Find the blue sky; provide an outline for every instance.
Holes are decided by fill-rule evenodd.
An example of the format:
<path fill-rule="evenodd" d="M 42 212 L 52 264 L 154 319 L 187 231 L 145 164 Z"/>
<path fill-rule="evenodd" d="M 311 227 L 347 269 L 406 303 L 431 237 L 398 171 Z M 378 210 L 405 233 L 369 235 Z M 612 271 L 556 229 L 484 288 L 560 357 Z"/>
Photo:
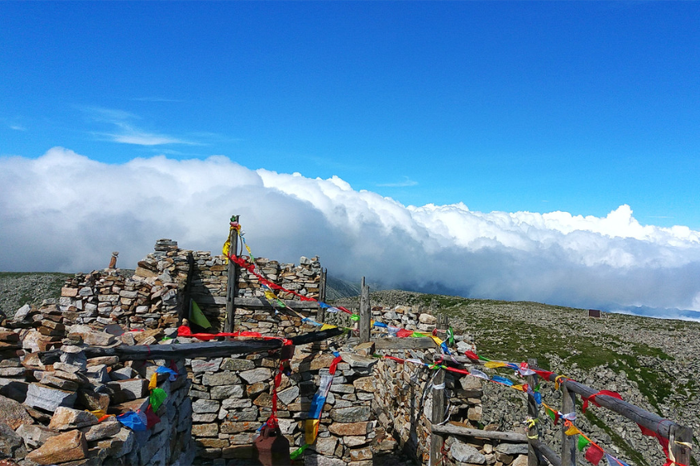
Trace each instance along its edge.
<path fill-rule="evenodd" d="M 239 213 L 255 254 L 290 262 L 318 254 L 334 276 L 417 290 L 448 292 L 472 297 L 522 300 L 611 309 L 639 306 L 700 310 L 700 202 L 697 194 L 700 154 L 700 2 L 257 2 L 0 2 L 0 270 L 86 271 L 104 267 L 115 249 L 124 267 L 133 267 L 160 237 L 177 239 L 184 248 L 218 251 L 230 214 Z"/>
<path fill-rule="evenodd" d="M 0 33 L 0 154 L 38 157 L 57 144 L 100 161 L 118 163 L 162 153 L 179 159 L 223 154 L 245 166 L 321 177 L 340 176 L 356 189 L 369 189 L 409 205 L 464 203 L 471 209 L 483 211 L 561 211 L 599 216 L 628 203 L 641 223 L 668 226 L 678 224 L 700 229 L 699 202 L 695 186 L 700 164 L 700 5 L 696 2 L 224 2 L 211 3 L 2 2 L 3 27 Z"/>

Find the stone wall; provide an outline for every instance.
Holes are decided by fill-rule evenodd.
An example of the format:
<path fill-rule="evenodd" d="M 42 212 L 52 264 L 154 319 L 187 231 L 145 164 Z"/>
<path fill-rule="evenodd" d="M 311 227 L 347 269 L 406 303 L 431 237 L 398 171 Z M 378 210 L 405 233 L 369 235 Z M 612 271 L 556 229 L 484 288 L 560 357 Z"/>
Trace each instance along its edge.
<path fill-rule="evenodd" d="M 63 312 L 54 304 L 48 304 L 37 310 L 25 309 L 0 329 L 0 347 L 15 351 L 14 357 L 4 357 L 0 363 L 0 455 L 9 456 L 23 466 L 58 464 L 74 466 L 83 465 L 170 465 L 191 464 L 195 451 L 191 436 L 191 405 L 187 397 L 191 383 L 187 378 L 183 362 L 152 361 L 148 363 L 120 362 L 117 357 L 107 356 L 87 359 L 82 348 L 83 344 L 95 346 L 133 345 L 163 339 L 163 329 L 114 335 L 82 324 L 71 325 L 65 314 L 74 317 L 71 310 Z M 158 409 L 149 413 L 151 427 L 140 430 L 127 428 L 113 416 L 131 411 L 140 413 L 145 418 L 149 404 L 149 381 L 158 367 L 166 364 L 175 371 L 171 381 L 168 374 L 156 375 L 156 387 L 167 397 Z M 36 351 L 49 346 L 61 346 L 57 362 L 43 364 Z M 55 342 L 47 344 L 47 337 Z M 163 344 L 173 343 L 166 339 Z"/>
<path fill-rule="evenodd" d="M 58 302 L 46 302 L 39 310 L 24 306 L 0 331 L 0 430 L 0 455 L 10 456 L 23 466 L 57 463 L 61 465 L 190 464 L 196 455 L 196 464 L 250 464 L 256 432 L 271 414 L 273 380 L 280 363 L 278 352 L 223 358 L 197 358 L 178 361 L 153 361 L 143 364 L 108 358 L 85 359 L 81 347 L 92 346 L 179 344 L 197 341 L 177 336 L 177 328 L 188 309 L 188 297 L 196 301 L 217 332 L 224 327 L 227 278 L 226 258 L 205 252 L 180 249 L 174 240 L 158 240 L 155 251 L 140 261 L 133 276 L 110 269 L 77 275 L 67 281 Z M 435 372 L 421 366 L 372 357 L 375 352 L 374 343 L 361 344 L 345 335 L 327 341 L 296 347 L 293 357 L 284 368 L 278 392 L 280 427 L 294 450 L 304 443 L 305 420 L 320 379 L 338 353 L 341 359 L 322 413 L 317 440 L 296 463 L 308 465 L 371 466 L 383 455 L 401 452 L 425 465 L 429 458 L 432 377 Z M 315 309 L 295 311 L 267 309 L 235 309 L 235 330 L 259 331 L 262 335 L 289 337 L 316 329 L 301 319 L 318 315 Z M 444 464 L 483 464 L 506 466 L 522 460 L 521 447 L 447 437 Z M 298 266 L 258 258 L 255 263 L 268 279 L 303 296 L 318 297 L 321 274 L 318 258 L 302 258 Z M 446 376 L 450 421 L 480 429 L 482 389 L 480 380 L 466 377 L 459 379 Z M 112 418 L 100 422 L 85 410 L 105 409 L 109 414 L 148 410 L 148 383 L 159 365 L 169 367 L 179 375 L 173 380 L 157 374 L 157 385 L 168 397 L 155 414 L 161 421 L 145 430 L 131 430 Z M 422 307 L 376 305 L 372 310 L 374 320 L 405 329 L 433 332 L 437 319 Z M 239 297 L 264 297 L 258 278 L 243 270 L 238 278 Z M 403 350 L 385 353 L 432 363 L 436 348 L 421 350 Z M 61 347 L 60 363 L 42 364 L 37 352 Z M 348 327 L 354 325 L 345 314 L 326 315 Z M 374 338 L 391 337 L 386 330 L 373 328 Z M 295 296 L 280 294 L 284 300 Z"/>

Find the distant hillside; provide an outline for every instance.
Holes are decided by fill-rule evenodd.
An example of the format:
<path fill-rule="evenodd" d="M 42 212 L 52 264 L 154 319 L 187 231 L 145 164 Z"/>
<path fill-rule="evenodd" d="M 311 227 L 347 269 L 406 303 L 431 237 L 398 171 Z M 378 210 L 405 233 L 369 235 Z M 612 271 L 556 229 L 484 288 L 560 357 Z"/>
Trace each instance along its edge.
<path fill-rule="evenodd" d="M 535 357 L 540 367 L 564 374 L 591 387 L 616 391 L 627 401 L 694 429 L 696 447 L 700 436 L 700 335 L 700 322 L 653 318 L 604 312 L 602 318 L 589 318 L 587 310 L 548 305 L 531 302 L 514 302 L 474 299 L 391 290 L 370 293 L 371 306 L 411 306 L 416 313 L 447 314 L 456 334 L 462 334 L 467 342 L 475 344 L 478 354 L 488 358 L 519 363 Z M 581 428 L 606 444 L 613 445 L 629 463 L 638 466 L 651 466 L 664 463 L 657 441 L 642 436 L 637 426 L 606 410 L 593 408 L 581 417 Z M 485 384 L 484 425 L 493 422 L 509 428 L 518 427 L 526 415 L 522 400 L 490 384 Z M 558 405 L 560 395 L 551 391 L 551 383 L 542 387 L 544 399 L 553 399 Z M 346 297 L 333 303 L 351 308 L 358 306 L 358 297 Z M 694 457 L 690 464 L 697 466 Z"/>
<path fill-rule="evenodd" d="M 17 309 L 25 304 L 38 305 L 46 298 L 58 298 L 65 279 L 73 276 L 73 274 L 55 273 L 36 273 L 0 272 L 0 310 L 8 316 L 13 316 Z"/>

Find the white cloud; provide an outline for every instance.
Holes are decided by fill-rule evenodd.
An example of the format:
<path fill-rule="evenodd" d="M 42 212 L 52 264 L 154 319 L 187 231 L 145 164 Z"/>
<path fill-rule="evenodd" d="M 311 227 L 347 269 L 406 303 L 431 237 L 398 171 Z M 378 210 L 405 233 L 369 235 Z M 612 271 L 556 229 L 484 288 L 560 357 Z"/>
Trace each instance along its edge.
<path fill-rule="evenodd" d="M 406 176 L 404 176 L 404 180 L 400 182 L 387 183 L 377 184 L 378 187 L 410 187 L 417 186 L 418 182 L 415 181 Z"/>
<path fill-rule="evenodd" d="M 138 128 L 133 124 L 133 120 L 139 120 L 140 117 L 132 113 L 117 109 L 89 106 L 77 107 L 88 115 L 91 120 L 107 124 L 114 127 L 117 131 L 95 132 L 91 133 L 96 136 L 113 142 L 145 146 L 152 146 L 173 144 L 196 145 L 202 145 L 199 143 L 163 134 L 144 131 Z"/>
<path fill-rule="evenodd" d="M 537 213 L 529 212 L 475 212 L 463 204 L 407 206 L 369 191 L 357 191 L 341 178 L 317 179 L 243 167 L 220 155 L 203 160 L 172 160 L 164 156 L 134 159 L 122 165 L 103 164 L 62 148 L 53 148 L 37 159 L 0 157 L 0 270 L 37 270 L 86 271 L 107 266 L 112 250 L 120 251 L 120 266 L 133 268 L 159 238 L 175 238 L 183 248 L 219 251 L 227 233 L 229 216 L 239 213 L 249 244 L 255 254 L 291 262 L 317 253 L 331 274 L 357 280 L 362 276 L 385 285 L 456 293 L 475 297 L 536 301 L 585 307 L 638 306 L 700 310 L 700 232 L 681 226 L 666 228 L 639 224 L 628 205 L 620 206 L 605 217 L 579 216 L 564 212 Z"/>
<path fill-rule="evenodd" d="M 9 125 L 10 129 L 18 131 L 27 131 L 27 128 L 21 125 L 17 124 L 11 124 Z"/>

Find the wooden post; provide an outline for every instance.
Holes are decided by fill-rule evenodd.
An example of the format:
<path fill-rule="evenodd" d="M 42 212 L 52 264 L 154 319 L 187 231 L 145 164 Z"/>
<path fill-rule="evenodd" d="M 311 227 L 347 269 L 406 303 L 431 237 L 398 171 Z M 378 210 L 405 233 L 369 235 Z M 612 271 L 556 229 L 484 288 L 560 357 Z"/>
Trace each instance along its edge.
<path fill-rule="evenodd" d="M 528 427 L 527 437 L 528 435 L 528 466 L 537 466 L 544 463 L 540 460 L 540 455 L 534 444 L 539 438 L 539 429 L 536 421 L 535 423 Z M 527 382 L 529 386 L 533 391 L 532 393 L 528 393 L 527 401 L 528 415 L 531 419 L 538 421 L 538 405 L 533 394 L 538 382 L 538 377 L 536 374 L 527 376 Z M 528 365 L 531 367 L 537 367 L 537 359 L 528 359 Z"/>
<path fill-rule="evenodd" d="M 359 327 L 360 339 L 360 343 L 370 342 L 371 333 L 371 311 L 369 291 L 369 287 L 365 283 L 365 277 L 362 277 L 361 286 L 360 313 Z"/>
<path fill-rule="evenodd" d="M 327 273 L 327 269 L 323 268 L 321 270 L 321 274 L 319 290 L 319 299 L 318 297 L 319 302 L 325 303 L 326 299 L 326 287 Z M 317 317 L 317 321 L 322 323 L 325 322 L 325 307 L 319 306 Z"/>
<path fill-rule="evenodd" d="M 440 369 L 433 381 L 432 400 L 431 431 L 433 426 L 436 426 L 444 420 L 445 414 L 445 393 L 444 389 L 445 371 Z M 430 456 L 430 466 L 436 466 L 441 463 L 442 457 L 442 449 L 444 440 L 442 434 L 436 433 L 431 433 Z"/>
<path fill-rule="evenodd" d="M 564 425 L 564 420 L 561 420 L 562 426 L 562 445 L 561 458 L 562 466 L 576 466 L 577 435 L 568 436 L 564 433 L 566 429 Z M 562 382 L 562 414 L 568 414 L 575 411 L 576 394 L 568 389 L 566 382 Z"/>
<path fill-rule="evenodd" d="M 235 315 L 234 300 L 238 293 L 238 267 L 233 261 L 229 260 L 228 269 L 227 297 L 226 302 L 226 319 L 224 329 L 225 332 L 233 332 Z M 238 235 L 236 229 L 231 229 L 229 236 L 230 245 L 229 254 L 232 255 L 237 255 L 238 251 Z M 231 217 L 231 222 L 239 222 L 239 215 L 235 215 Z"/>
<path fill-rule="evenodd" d="M 674 425 L 669 430 L 669 448 L 677 465 L 678 464 L 682 464 L 686 465 L 690 464 L 691 454 L 691 448 L 693 440 L 693 432 L 690 428 L 678 425 Z"/>

